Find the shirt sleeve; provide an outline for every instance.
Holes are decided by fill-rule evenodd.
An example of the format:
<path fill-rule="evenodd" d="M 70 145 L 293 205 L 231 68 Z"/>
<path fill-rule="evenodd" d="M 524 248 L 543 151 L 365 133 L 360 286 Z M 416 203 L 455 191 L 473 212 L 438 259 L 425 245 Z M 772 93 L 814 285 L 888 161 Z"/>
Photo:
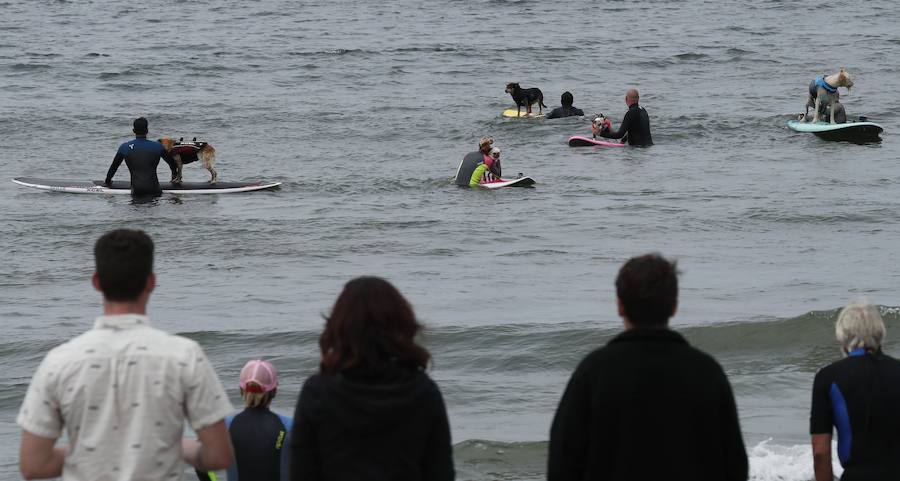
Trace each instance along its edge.
<path fill-rule="evenodd" d="M 288 481 L 290 473 L 290 466 L 292 447 L 292 437 L 293 419 L 280 415 L 279 416 L 287 431 L 281 448 L 280 463 L 280 468 L 281 480 Z"/>
<path fill-rule="evenodd" d="M 177 172 L 177 165 L 174 160 L 174 159 L 170 153 L 166 151 L 164 147 L 160 143 L 160 151 L 159 156 L 167 163 L 170 168 L 173 179 Z"/>
<path fill-rule="evenodd" d="M 232 412 L 233 408 L 211 364 L 200 346 L 194 343 L 183 363 L 183 384 L 185 396 L 184 404 L 185 414 L 193 430 L 198 431 L 223 419 Z"/>
<path fill-rule="evenodd" d="M 64 422 L 62 416 L 56 391 L 56 380 L 58 376 L 46 357 L 35 373 L 30 384 L 17 418 L 17 424 L 25 431 L 44 438 L 55 439 L 61 436 Z"/>
<path fill-rule="evenodd" d="M 722 415 L 722 421 L 719 426 L 721 439 L 724 444 L 725 470 L 726 479 L 730 481 L 744 481 L 748 479 L 749 471 L 748 459 L 740 427 L 740 423 L 736 404 L 730 384 L 723 370 L 719 367 L 721 390 L 720 408 Z"/>
<path fill-rule="evenodd" d="M 614 131 L 609 130 L 605 131 L 601 131 L 600 136 L 606 138 L 619 139 L 625 136 L 628 132 L 631 127 L 631 125 L 634 121 L 634 117 L 633 110 L 629 109 L 629 110 L 625 115 L 620 125 L 618 130 Z"/>
<path fill-rule="evenodd" d="M 435 384 L 434 388 L 433 423 L 429 436 L 423 463 L 423 469 L 424 479 L 439 481 L 452 481 L 456 478 L 453 460 L 453 453 L 449 423 L 445 404 L 439 390 Z"/>
<path fill-rule="evenodd" d="M 316 429 L 311 415 L 312 405 L 317 402 L 316 395 L 316 376 L 312 376 L 303 384 L 295 411 L 291 433 L 291 444 L 289 452 L 290 459 L 290 481 L 315 481 L 323 479 L 320 466 L 321 460 L 316 440 Z"/>
<path fill-rule="evenodd" d="M 125 157 L 121 150 L 116 152 L 116 154 L 105 178 L 106 183 L 110 183 L 117 170 Z"/>
<path fill-rule="evenodd" d="M 810 422 L 810 434 L 831 434 L 833 430 L 832 406 L 830 396 L 830 388 L 833 381 L 826 368 L 819 371 L 814 378 L 812 396 Z"/>
<path fill-rule="evenodd" d="M 584 479 L 584 475 L 586 467 L 586 451 L 590 441 L 589 424 L 586 420 L 591 419 L 590 410 L 590 396 L 588 383 L 584 378 L 582 364 L 573 374 L 568 384 L 558 407 L 552 423 L 550 434 L 547 474 L 548 481 L 567 481 Z"/>

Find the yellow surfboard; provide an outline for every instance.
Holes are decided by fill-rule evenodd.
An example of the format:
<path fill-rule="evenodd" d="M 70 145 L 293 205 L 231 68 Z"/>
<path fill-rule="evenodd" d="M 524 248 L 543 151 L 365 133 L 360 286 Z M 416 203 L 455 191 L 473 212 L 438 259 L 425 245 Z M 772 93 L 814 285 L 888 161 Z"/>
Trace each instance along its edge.
<path fill-rule="evenodd" d="M 516 109 L 505 109 L 501 115 L 508 118 L 530 118 L 528 119 L 537 118 L 541 118 L 545 116 L 541 113 L 533 112 L 529 116 L 526 112 L 524 107 L 519 114 Z"/>

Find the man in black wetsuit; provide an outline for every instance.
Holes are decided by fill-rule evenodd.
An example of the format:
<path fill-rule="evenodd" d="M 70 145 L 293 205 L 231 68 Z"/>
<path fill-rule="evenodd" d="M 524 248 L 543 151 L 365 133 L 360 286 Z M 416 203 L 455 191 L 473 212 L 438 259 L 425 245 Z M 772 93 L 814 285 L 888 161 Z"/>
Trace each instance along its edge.
<path fill-rule="evenodd" d="M 163 193 L 157 176 L 157 167 L 161 157 L 169 165 L 174 179 L 176 172 L 176 165 L 174 161 L 159 142 L 147 140 L 148 122 L 146 118 L 140 117 L 133 122 L 133 129 L 136 139 L 121 144 L 108 171 L 105 181 L 105 186 L 111 186 L 113 178 L 120 164 L 125 161 L 130 173 L 132 196 L 159 196 Z"/>
<path fill-rule="evenodd" d="M 655 253 L 629 259 L 620 270 L 616 282 L 618 313 L 623 319 L 624 331 L 585 357 L 572 375 L 557 409 L 550 432 L 547 481 L 600 480 L 614 481 L 637 480 L 744 481 L 748 478 L 748 464 L 732 390 L 723 369 L 712 357 L 691 346 L 680 334 L 668 328 L 668 321 L 677 309 L 677 270 L 675 264 Z"/>
<path fill-rule="evenodd" d="M 842 481 L 900 480 L 900 361 L 885 354 L 881 349 L 885 326 L 878 308 L 864 300 L 852 302 L 842 310 L 836 323 L 836 336 L 846 357 L 821 369 L 814 378 L 810 423 L 815 479 L 820 481 L 833 479 L 832 458 L 832 433 L 836 429 L 838 437 L 837 453 L 843 469 Z"/>
<path fill-rule="evenodd" d="M 606 138 L 618 139 L 626 137 L 629 144 L 633 146 L 649 146 L 653 144 L 650 129 L 649 117 L 645 109 L 639 106 L 639 92 L 635 89 L 629 89 L 626 94 L 625 101 L 629 108 L 618 130 L 612 131 L 606 126 L 601 128 L 596 125 L 592 125 L 592 129 L 595 136 L 600 136 Z"/>
<path fill-rule="evenodd" d="M 560 118 L 574 116 L 583 116 L 584 112 L 580 109 L 573 107 L 574 97 L 570 92 L 566 91 L 561 95 L 561 105 L 563 106 L 553 109 L 546 117 L 547 119 Z"/>

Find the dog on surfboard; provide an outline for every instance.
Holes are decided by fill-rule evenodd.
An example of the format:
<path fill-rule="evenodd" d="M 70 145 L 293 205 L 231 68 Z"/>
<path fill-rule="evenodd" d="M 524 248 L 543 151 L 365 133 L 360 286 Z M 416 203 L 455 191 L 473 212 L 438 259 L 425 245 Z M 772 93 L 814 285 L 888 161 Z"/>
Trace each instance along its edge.
<path fill-rule="evenodd" d="M 543 102 L 543 95 L 540 89 L 534 88 L 523 89 L 518 83 L 508 83 L 506 87 L 505 91 L 511 95 L 517 106 L 517 116 L 521 116 L 521 107 L 526 106 L 526 115 L 531 115 L 532 111 L 532 105 L 537 103 L 539 107 L 539 113 L 542 113 L 542 107 L 547 107 Z"/>
<path fill-rule="evenodd" d="M 820 113 L 825 112 L 827 108 L 831 112 L 830 117 L 830 123 L 835 124 L 834 105 L 838 100 L 838 87 L 845 87 L 849 92 L 854 83 L 851 75 L 842 67 L 839 72 L 828 76 L 820 76 L 816 78 L 810 83 L 808 91 L 808 96 L 804 118 L 809 114 L 809 108 L 814 108 L 812 123 L 819 122 Z"/>
<path fill-rule="evenodd" d="M 216 151 L 210 143 L 195 140 L 186 142 L 182 139 L 176 140 L 168 137 L 164 137 L 158 140 L 176 163 L 176 172 L 173 177 L 172 182 L 177 184 L 182 182 L 182 177 L 183 165 L 191 163 L 199 160 L 204 168 L 209 171 L 211 178 L 209 183 L 214 185 L 217 181 L 217 172 L 214 166 L 215 156 Z"/>

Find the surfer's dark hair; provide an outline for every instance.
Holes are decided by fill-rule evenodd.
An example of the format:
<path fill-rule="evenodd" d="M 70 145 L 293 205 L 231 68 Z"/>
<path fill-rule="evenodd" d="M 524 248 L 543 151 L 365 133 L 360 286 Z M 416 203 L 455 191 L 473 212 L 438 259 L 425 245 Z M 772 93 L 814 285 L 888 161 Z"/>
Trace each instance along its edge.
<path fill-rule="evenodd" d="M 135 119 L 133 123 L 133 130 L 135 134 L 140 135 L 146 135 L 148 132 L 148 121 L 145 117 L 140 117 Z"/>
<path fill-rule="evenodd" d="M 338 297 L 329 316 L 327 316 L 325 328 L 319 340 L 322 357 L 320 369 L 328 374 L 350 370 L 370 370 L 391 364 L 400 365 L 416 369 L 425 369 L 431 357 L 427 350 L 416 343 L 415 337 L 422 329 L 409 303 L 395 287 L 384 279 L 369 276 L 355 278 L 347 283 Z"/>
<path fill-rule="evenodd" d="M 97 240 L 94 249 L 96 267 L 100 288 L 104 295 L 105 299 L 112 301 L 132 301 L 137 299 L 144 290 L 153 269 L 154 246 L 150 237 L 142 230 L 116 229 L 105 234 Z"/>
<path fill-rule="evenodd" d="M 655 252 L 629 259 L 621 268 L 615 282 L 617 295 L 623 306 L 625 317 L 637 327 L 665 326 L 677 307 L 678 286 L 676 261 L 671 262 Z"/>
<path fill-rule="evenodd" d="M 566 107 L 571 107 L 573 104 L 574 100 L 573 96 L 570 92 L 566 91 L 561 96 L 561 104 Z"/>

